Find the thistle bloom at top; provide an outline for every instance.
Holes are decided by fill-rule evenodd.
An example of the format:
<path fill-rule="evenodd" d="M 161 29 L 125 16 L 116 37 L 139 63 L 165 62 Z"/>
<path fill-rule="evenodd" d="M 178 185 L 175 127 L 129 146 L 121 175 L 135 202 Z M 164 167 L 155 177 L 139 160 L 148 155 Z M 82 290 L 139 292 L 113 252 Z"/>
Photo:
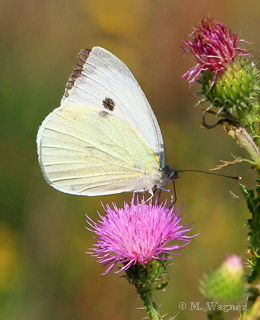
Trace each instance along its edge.
<path fill-rule="evenodd" d="M 151 200 L 147 205 L 142 199 L 141 204 L 137 196 L 136 205 L 134 195 L 131 204 L 124 203 L 124 208 L 119 208 L 113 203 L 112 209 L 108 204 L 104 209 L 107 215 L 103 216 L 99 215 L 101 220 L 97 223 L 92 220 L 87 216 L 87 221 L 91 228 L 86 228 L 95 233 L 97 241 L 90 253 L 98 259 L 98 262 L 105 266 L 111 264 L 104 274 L 107 274 L 118 262 L 123 263 L 123 266 L 118 272 L 125 270 L 138 263 L 143 266 L 147 265 L 152 259 L 167 260 L 171 259 L 175 255 L 174 251 L 178 250 L 183 246 L 189 243 L 192 236 L 186 236 L 185 233 L 191 230 L 180 224 L 181 218 L 179 215 L 181 208 L 173 212 L 173 208 L 170 209 L 166 207 L 166 203 L 153 205 Z M 170 241 L 175 240 L 187 242 L 183 245 L 177 244 L 169 245 Z"/>
<path fill-rule="evenodd" d="M 193 37 L 193 41 L 183 41 L 182 43 L 188 46 L 188 48 L 183 48 L 184 50 L 193 54 L 196 60 L 197 64 L 185 73 L 182 77 L 187 79 L 190 84 L 194 84 L 201 72 L 206 71 L 211 71 L 215 73 L 214 80 L 215 80 L 224 73 L 225 70 L 228 63 L 233 61 L 237 57 L 250 56 L 250 52 L 237 46 L 238 42 L 243 42 L 247 43 L 246 41 L 238 39 L 238 35 L 232 34 L 232 31 L 227 31 L 222 22 L 217 22 L 209 18 L 206 18 L 202 20 L 200 25 L 194 30 L 190 36 Z"/>

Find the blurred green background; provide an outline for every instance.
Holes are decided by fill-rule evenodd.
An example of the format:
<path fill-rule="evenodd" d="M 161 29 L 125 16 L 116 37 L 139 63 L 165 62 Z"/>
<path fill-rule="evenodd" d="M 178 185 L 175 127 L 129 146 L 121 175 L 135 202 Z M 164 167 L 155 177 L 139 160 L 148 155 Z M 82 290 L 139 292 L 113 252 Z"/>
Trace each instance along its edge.
<path fill-rule="evenodd" d="M 205 16 L 223 19 L 226 27 L 254 44 L 250 46 L 256 61 L 259 60 L 260 1 L 164 0 L 113 0 L 71 1 L 65 0 L 49 1 L 33 0 L 29 1 L 3 0 L 0 4 L 0 61 L 1 69 L 0 102 L 1 114 L 0 195 L 1 199 L 0 244 L 0 320 L 105 319 L 124 320 L 141 319 L 146 315 L 133 287 L 117 274 L 100 275 L 104 270 L 95 259 L 84 253 L 94 244 L 93 234 L 86 230 L 85 213 L 97 220 L 97 210 L 102 211 L 100 200 L 107 202 L 116 201 L 120 206 L 126 198 L 126 194 L 91 198 L 64 194 L 48 186 L 41 173 L 37 160 L 35 140 L 38 128 L 45 116 L 58 106 L 77 55 L 81 48 L 90 48 L 97 45 L 108 49 L 128 65 L 146 94 L 160 123 L 165 142 L 167 162 L 177 169 L 194 169 L 207 170 L 219 164 L 220 160 L 231 160 L 233 156 L 243 156 L 243 152 L 220 127 L 210 131 L 201 128 L 201 111 L 193 106 L 199 100 L 194 93 L 198 88 L 196 84 L 191 88 L 181 77 L 193 64 L 193 58 L 180 49 L 181 41 L 187 38 L 196 24 Z M 199 319 L 203 317 L 202 311 L 191 311 L 190 302 L 205 302 L 199 292 L 199 280 L 203 274 L 219 264 L 227 254 L 236 253 L 246 258 L 246 219 L 250 217 L 236 181 L 194 173 L 183 173 L 177 183 L 178 205 L 182 205 L 183 225 L 194 221 L 192 234 L 201 233 L 190 245 L 181 250 L 181 256 L 176 257 L 170 273 L 170 283 L 166 291 L 155 295 L 156 304 L 162 304 L 161 314 L 174 315 L 180 311 L 178 319 Z M 245 184 L 252 187 L 254 177 L 247 165 L 237 165 L 220 172 L 225 174 L 241 175 Z M 187 310 L 179 311 L 179 302 L 186 302 Z M 230 191 L 239 197 L 233 197 Z"/>

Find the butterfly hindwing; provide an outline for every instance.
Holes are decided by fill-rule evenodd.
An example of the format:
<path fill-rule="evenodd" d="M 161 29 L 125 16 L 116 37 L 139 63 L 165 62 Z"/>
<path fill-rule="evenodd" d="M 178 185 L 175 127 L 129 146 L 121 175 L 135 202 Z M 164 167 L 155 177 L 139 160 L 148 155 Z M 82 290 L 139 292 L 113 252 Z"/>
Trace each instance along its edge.
<path fill-rule="evenodd" d="M 117 193 L 136 190 L 143 191 L 138 189 L 145 185 L 150 189 L 153 185 L 149 186 L 149 181 L 156 179 L 156 172 L 158 172 L 160 166 L 158 158 L 145 142 L 124 122 L 119 118 L 94 108 L 83 106 L 73 105 L 55 109 L 44 121 L 38 133 L 38 146 L 39 160 L 41 167 L 46 179 L 50 185 L 63 192 L 82 195 L 97 195 Z"/>

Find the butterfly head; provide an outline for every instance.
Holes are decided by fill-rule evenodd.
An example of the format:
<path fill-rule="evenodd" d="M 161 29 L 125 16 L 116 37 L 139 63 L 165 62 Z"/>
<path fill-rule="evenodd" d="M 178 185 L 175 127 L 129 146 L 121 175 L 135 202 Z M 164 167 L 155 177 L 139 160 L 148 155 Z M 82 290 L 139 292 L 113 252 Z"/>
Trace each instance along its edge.
<path fill-rule="evenodd" d="M 178 173 L 178 171 L 177 171 L 168 165 L 166 165 L 161 169 L 162 175 L 162 185 L 171 181 L 174 181 L 179 178 Z"/>

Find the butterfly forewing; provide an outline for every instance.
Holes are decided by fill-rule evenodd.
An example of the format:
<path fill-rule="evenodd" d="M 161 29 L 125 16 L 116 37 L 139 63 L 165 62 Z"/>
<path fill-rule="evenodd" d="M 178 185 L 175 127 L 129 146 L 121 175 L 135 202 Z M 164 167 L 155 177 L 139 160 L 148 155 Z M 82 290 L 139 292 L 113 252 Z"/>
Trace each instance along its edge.
<path fill-rule="evenodd" d="M 132 74 L 125 64 L 110 52 L 100 47 L 94 47 L 86 56 L 85 63 L 82 58 L 82 71 L 76 70 L 76 80 L 65 93 L 60 106 L 73 105 L 80 105 L 88 107 L 93 107 L 102 111 L 116 115 L 127 123 L 149 146 L 158 156 L 160 160 L 161 168 L 165 165 L 163 138 L 156 118 L 142 90 Z"/>

